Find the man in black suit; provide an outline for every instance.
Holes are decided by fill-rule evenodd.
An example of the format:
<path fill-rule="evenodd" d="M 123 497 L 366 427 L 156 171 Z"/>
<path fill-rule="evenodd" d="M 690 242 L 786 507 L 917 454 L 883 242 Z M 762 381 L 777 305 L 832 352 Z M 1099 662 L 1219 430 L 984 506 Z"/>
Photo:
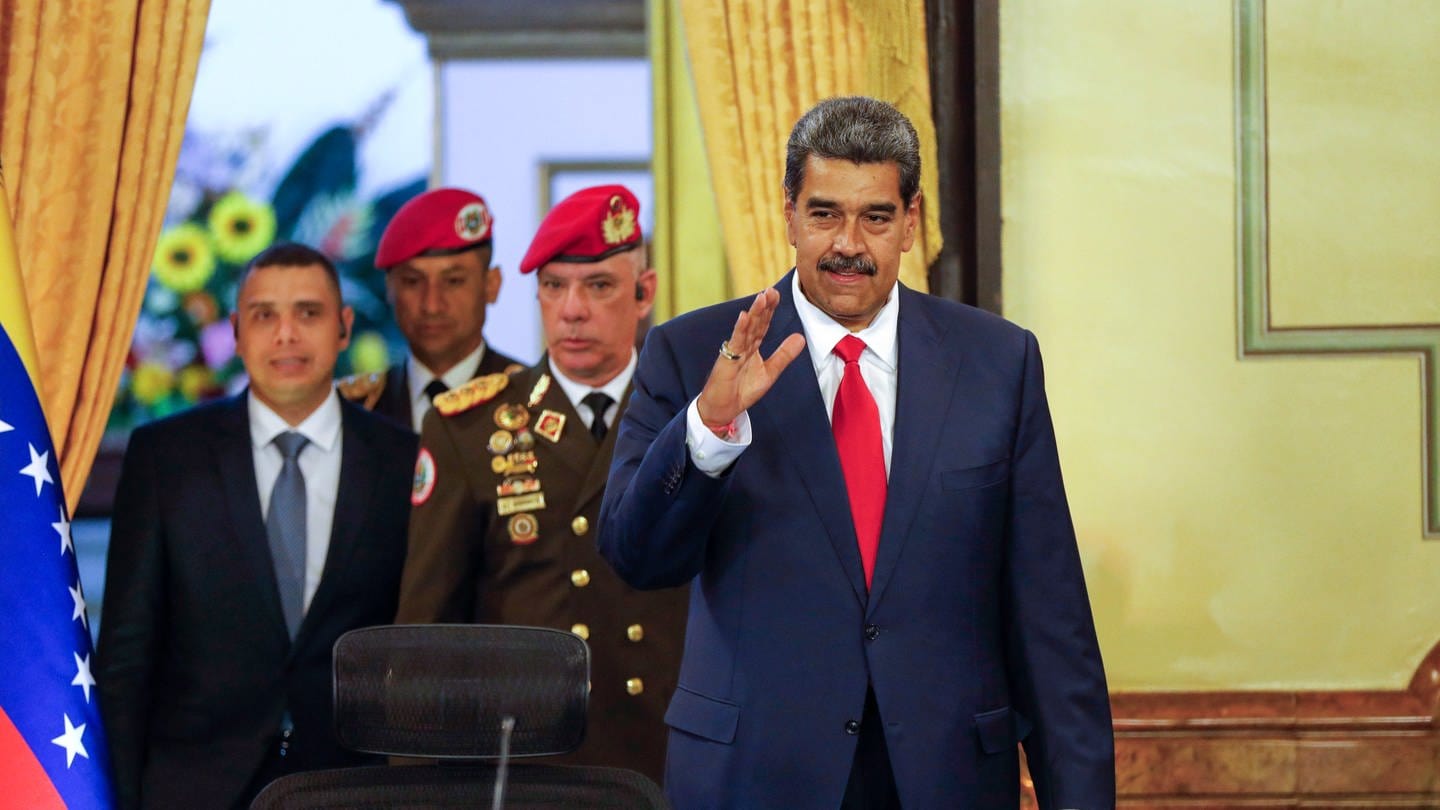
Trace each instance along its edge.
<path fill-rule="evenodd" d="M 387 296 L 410 350 L 406 359 L 393 365 L 387 372 L 347 377 L 339 383 L 341 395 L 411 428 L 417 435 L 434 396 L 480 376 L 520 369 L 518 362 L 488 346 L 482 334 L 487 306 L 495 302 L 501 288 L 500 268 L 491 265 L 493 219 L 483 197 L 459 188 L 441 188 L 422 193 L 401 207 L 383 233 L 375 257 L 376 268 L 386 272 Z"/>
<path fill-rule="evenodd" d="M 113 515 L 97 675 L 121 807 L 243 807 L 271 779 L 296 771 L 356 764 L 361 758 L 340 748 L 332 731 L 331 649 L 338 636 L 353 628 L 388 623 L 395 611 L 405 543 L 415 436 L 338 398 L 331 384 L 336 357 L 347 346 L 354 313 L 342 304 L 336 270 L 325 256 L 303 245 L 285 244 L 264 251 L 245 268 L 233 321 L 239 354 L 251 379 L 248 392 L 141 427 L 131 434 Z"/>

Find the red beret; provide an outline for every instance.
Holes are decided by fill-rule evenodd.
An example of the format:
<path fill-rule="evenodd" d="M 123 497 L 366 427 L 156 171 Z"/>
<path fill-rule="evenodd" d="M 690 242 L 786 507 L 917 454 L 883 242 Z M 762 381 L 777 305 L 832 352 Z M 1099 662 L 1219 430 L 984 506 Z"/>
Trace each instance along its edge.
<path fill-rule="evenodd" d="M 613 255 L 638 247 L 643 240 L 638 218 L 639 202 L 631 191 L 620 185 L 606 185 L 583 189 L 571 195 L 553 207 L 543 220 L 520 266 L 521 273 L 529 273 L 553 261 L 584 263 L 599 262 Z"/>
<path fill-rule="evenodd" d="M 423 193 L 405 203 L 396 213 L 381 236 L 375 258 L 376 267 L 385 270 L 421 255 L 454 253 L 491 242 L 493 218 L 483 198 L 471 192 L 456 188 L 440 188 Z"/>

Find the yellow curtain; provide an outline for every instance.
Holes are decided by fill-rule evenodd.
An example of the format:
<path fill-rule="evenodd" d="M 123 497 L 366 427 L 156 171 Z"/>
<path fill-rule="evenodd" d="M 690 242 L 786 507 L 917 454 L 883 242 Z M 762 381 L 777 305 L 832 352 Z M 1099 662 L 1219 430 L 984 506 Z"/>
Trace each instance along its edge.
<path fill-rule="evenodd" d="M 137 318 L 177 160 L 204 33 L 209 0 L 94 0 L 85 3 L 48 0 L 0 0 L 0 146 L 15 219 L 16 242 L 36 340 L 42 401 L 60 459 L 64 487 L 71 509 L 78 499 L 100 443 Z"/>
<path fill-rule="evenodd" d="M 741 295 L 771 284 L 792 264 L 793 254 L 784 235 L 782 182 L 785 141 L 795 120 L 817 101 L 836 95 L 870 95 L 893 103 L 913 121 L 921 140 L 923 215 L 915 246 L 902 263 L 901 280 L 910 287 L 927 291 L 926 268 L 941 248 L 934 126 L 931 114 L 923 0 L 680 0 L 709 163 L 719 204 L 733 289 Z"/>
<path fill-rule="evenodd" d="M 654 104 L 654 140 L 652 163 L 655 207 L 650 259 L 660 278 L 654 317 L 657 323 L 681 313 L 730 298 L 732 293 L 726 271 L 725 245 L 706 158 L 694 88 L 684 46 L 684 34 L 678 0 L 650 0 L 647 9 Z"/>

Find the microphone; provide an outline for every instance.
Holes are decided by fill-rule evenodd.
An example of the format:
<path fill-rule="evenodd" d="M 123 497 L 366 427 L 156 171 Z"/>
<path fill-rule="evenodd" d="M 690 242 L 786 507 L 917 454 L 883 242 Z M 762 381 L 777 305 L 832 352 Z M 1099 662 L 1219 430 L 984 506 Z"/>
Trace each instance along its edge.
<path fill-rule="evenodd" d="M 510 744 L 511 736 L 517 720 L 511 715 L 502 716 L 501 727 L 500 752 L 495 781 L 492 803 L 492 810 L 502 810 L 504 797 L 508 779 L 508 771 Z"/>

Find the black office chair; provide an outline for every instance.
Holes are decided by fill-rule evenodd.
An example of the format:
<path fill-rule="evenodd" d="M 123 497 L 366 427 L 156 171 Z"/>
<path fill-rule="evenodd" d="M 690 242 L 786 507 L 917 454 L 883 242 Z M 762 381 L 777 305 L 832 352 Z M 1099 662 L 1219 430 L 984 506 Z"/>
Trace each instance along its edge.
<path fill-rule="evenodd" d="M 399 625 L 359 629 L 342 635 L 334 649 L 334 693 L 336 733 L 341 744 L 359 752 L 438 760 L 435 764 L 359 767 L 292 774 L 272 782 L 254 799 L 251 810 L 319 810 L 323 808 L 455 808 L 462 807 L 669 808 L 659 788 L 641 773 L 615 768 L 510 763 L 510 759 L 554 755 L 574 751 L 584 738 L 589 676 L 589 650 L 584 642 L 572 633 L 542 628 L 483 625 Z"/>

